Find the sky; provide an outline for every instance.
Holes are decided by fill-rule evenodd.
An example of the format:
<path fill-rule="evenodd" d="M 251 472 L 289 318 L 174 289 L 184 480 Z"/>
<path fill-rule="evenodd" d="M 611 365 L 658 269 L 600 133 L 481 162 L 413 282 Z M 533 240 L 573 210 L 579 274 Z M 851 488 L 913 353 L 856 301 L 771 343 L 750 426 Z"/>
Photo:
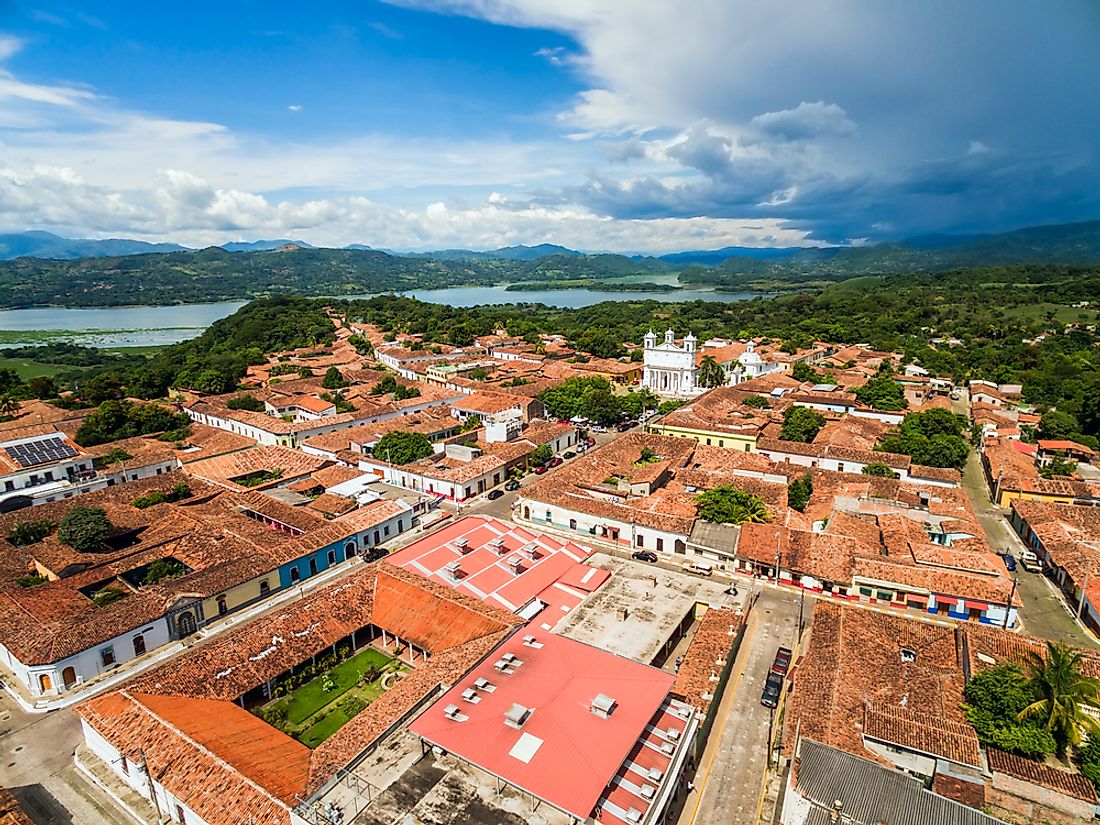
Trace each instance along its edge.
<path fill-rule="evenodd" d="M 41 229 L 72 237 L 128 237 L 198 246 L 235 240 L 291 238 L 329 247 L 355 243 L 402 251 L 554 243 L 585 250 L 652 253 L 737 246 L 857 245 L 932 233 L 976 233 L 1100 218 L 1100 2 L 1077 0 L 1045 4 L 1012 0 L 690 0 L 404 0 L 306 4 L 285 2 L 91 3 L 0 1 L 0 231 Z"/>

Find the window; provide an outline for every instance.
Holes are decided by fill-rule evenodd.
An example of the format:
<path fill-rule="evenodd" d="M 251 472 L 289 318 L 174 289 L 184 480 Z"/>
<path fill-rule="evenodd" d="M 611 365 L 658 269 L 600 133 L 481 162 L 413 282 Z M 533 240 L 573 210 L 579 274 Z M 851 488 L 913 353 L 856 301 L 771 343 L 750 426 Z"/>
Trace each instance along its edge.
<path fill-rule="evenodd" d="M 379 532 L 378 530 L 374 530 L 373 535 L 373 545 L 377 545 L 379 542 Z"/>
<path fill-rule="evenodd" d="M 872 593 L 871 589 L 867 587 L 860 587 L 859 590 L 860 595 L 864 597 L 871 597 Z"/>
<path fill-rule="evenodd" d="M 186 819 L 184 810 L 181 805 L 177 804 L 175 806 L 175 811 L 176 819 L 181 823 L 186 823 Z"/>
<path fill-rule="evenodd" d="M 357 555 L 357 547 L 355 541 L 350 541 L 345 544 L 344 549 L 345 560 L 351 558 Z"/>
<path fill-rule="evenodd" d="M 336 563 L 336 551 L 331 549 L 327 553 L 327 558 L 330 565 Z"/>
<path fill-rule="evenodd" d="M 635 539 L 635 543 L 637 547 L 644 547 L 644 537 L 641 535 L 636 535 Z"/>
<path fill-rule="evenodd" d="M 548 508 L 545 512 L 545 519 L 548 523 L 552 521 L 552 514 L 551 512 Z"/>
<path fill-rule="evenodd" d="M 301 577 L 300 569 L 296 566 L 290 569 L 290 579 L 291 583 L 295 583 L 299 581 Z"/>
<path fill-rule="evenodd" d="M 44 473 L 44 477 L 46 481 L 52 481 L 53 479 L 53 472 L 51 471 L 47 471 Z"/>
<path fill-rule="evenodd" d="M 838 472 L 844 472 L 845 468 L 845 466 L 843 462 L 838 462 Z"/>
<path fill-rule="evenodd" d="M 748 452 L 751 451 L 751 445 L 749 444 L 745 444 L 744 447 L 744 451 Z"/>
<path fill-rule="evenodd" d="M 228 614 L 227 600 L 225 595 L 219 595 L 216 599 L 219 617 Z"/>
<path fill-rule="evenodd" d="M 318 571 L 317 561 L 315 557 L 311 557 L 309 560 L 309 567 L 310 575 L 316 575 Z"/>
<path fill-rule="evenodd" d="M 101 660 L 104 667 L 110 667 L 116 664 L 116 661 L 113 646 L 108 646 L 100 649 Z"/>
<path fill-rule="evenodd" d="M 259 592 L 261 596 L 267 595 L 270 591 L 270 585 L 268 580 L 264 579 L 259 584 Z"/>
<path fill-rule="evenodd" d="M 574 530 L 577 528 L 577 523 L 576 519 L 571 518 L 569 521 L 569 529 Z"/>
<path fill-rule="evenodd" d="M 133 644 L 134 652 L 135 657 L 145 654 L 147 649 L 144 637 L 141 633 L 134 636 L 132 640 Z"/>
<path fill-rule="evenodd" d="M 655 542 L 656 546 L 656 550 L 662 553 L 664 549 L 663 544 L 663 538 L 658 537 Z"/>
<path fill-rule="evenodd" d="M 122 755 L 120 758 L 120 767 L 123 773 L 128 774 L 129 770 L 128 760 L 126 756 Z"/>
<path fill-rule="evenodd" d="M 383 530 L 383 535 L 388 537 L 390 533 L 390 529 L 389 525 L 384 525 Z"/>
<path fill-rule="evenodd" d="M 5 483 L 5 491 L 14 491 L 14 482 L 8 479 Z"/>
<path fill-rule="evenodd" d="M 399 518 L 397 525 L 397 529 L 399 533 L 403 531 L 403 520 Z"/>

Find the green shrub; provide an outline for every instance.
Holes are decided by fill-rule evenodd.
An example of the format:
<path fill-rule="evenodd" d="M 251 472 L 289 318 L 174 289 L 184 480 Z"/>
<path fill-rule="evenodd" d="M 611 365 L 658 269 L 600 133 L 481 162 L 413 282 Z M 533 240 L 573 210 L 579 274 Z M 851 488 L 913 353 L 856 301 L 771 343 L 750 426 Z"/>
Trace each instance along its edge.
<path fill-rule="evenodd" d="M 59 540 L 79 552 L 94 552 L 100 548 L 112 529 L 111 524 L 102 508 L 92 508 L 74 505 L 64 516 L 58 528 L 57 535 Z"/>
<path fill-rule="evenodd" d="M 34 587 L 45 583 L 48 581 L 47 577 L 37 574 L 29 574 L 16 579 L 16 583 L 19 587 L 26 588 Z"/>
<path fill-rule="evenodd" d="M 39 542 L 50 534 L 56 525 L 48 520 L 39 520 L 16 525 L 10 530 L 7 538 L 10 543 L 17 546 L 23 546 Z"/>
<path fill-rule="evenodd" d="M 256 412 L 263 412 L 266 408 L 264 403 L 250 394 L 243 394 L 227 401 L 226 405 L 228 409 L 237 410 L 244 410 Z"/>

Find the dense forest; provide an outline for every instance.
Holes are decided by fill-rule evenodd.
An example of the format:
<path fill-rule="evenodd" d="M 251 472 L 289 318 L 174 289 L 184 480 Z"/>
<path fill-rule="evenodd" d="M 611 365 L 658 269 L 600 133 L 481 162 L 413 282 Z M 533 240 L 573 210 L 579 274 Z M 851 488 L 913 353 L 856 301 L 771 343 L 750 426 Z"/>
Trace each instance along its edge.
<path fill-rule="evenodd" d="M 62 260 L 25 257 L 0 262 L 0 307 L 16 308 L 44 305 L 76 306 L 157 305 L 294 295 L 323 296 L 400 291 L 466 285 L 487 285 L 534 280 L 542 281 L 609 278 L 676 271 L 672 267 L 654 259 L 633 259 L 617 255 L 550 255 L 531 260 L 492 259 L 454 260 L 399 256 L 375 250 L 298 248 L 237 252 L 212 247 L 204 250 Z"/>
<path fill-rule="evenodd" d="M 556 246 L 514 247 L 480 253 L 461 249 L 416 255 L 402 255 L 366 248 L 326 249 L 289 244 L 278 248 L 234 251 L 218 248 L 58 260 L 24 257 L 0 262 L 0 307 L 149 305 L 256 298 L 284 295 L 325 296 L 397 292 L 464 285 L 519 284 L 552 288 L 561 281 L 577 287 L 641 290 L 642 285 L 607 280 L 676 273 L 682 284 L 711 285 L 723 290 L 769 292 L 811 291 L 858 276 L 900 275 L 985 266 L 1064 264 L 1084 265 L 1100 261 L 1100 222 L 1029 228 L 999 235 L 966 237 L 934 236 L 864 247 L 795 248 L 769 251 L 729 249 L 726 259 L 717 253 L 683 253 L 662 258 L 608 254 L 586 254 Z M 108 250 L 111 242 L 93 242 Z"/>
<path fill-rule="evenodd" d="M 81 385 L 105 374 L 116 376 L 130 396 L 157 397 L 173 382 L 211 391 L 227 391 L 264 352 L 326 343 L 334 331 L 323 309 L 330 306 L 349 320 L 365 320 L 390 333 L 416 333 L 429 342 L 463 345 L 502 326 L 533 343 L 540 333 L 563 334 L 578 348 L 601 357 L 638 357 L 637 348 L 647 329 L 673 328 L 679 336 L 690 330 L 699 338 L 760 336 L 781 342 L 788 350 L 820 340 L 842 343 L 865 343 L 877 349 L 901 351 L 936 375 L 1024 383 L 1026 401 L 1059 409 L 1079 419 L 1081 433 L 1100 435 L 1100 352 L 1095 331 L 1100 303 L 1100 267 L 1029 266 L 962 270 L 926 275 L 851 279 L 815 291 L 735 303 L 705 302 L 664 303 L 652 300 L 607 302 L 576 310 L 517 304 L 459 308 L 391 295 L 348 301 L 325 301 L 286 296 L 256 301 L 211 326 L 201 337 L 162 350 L 149 358 L 119 358 L 73 347 L 56 354 L 85 369 L 57 377 L 60 384 Z M 35 357 L 40 348 L 23 348 L 23 357 Z"/>

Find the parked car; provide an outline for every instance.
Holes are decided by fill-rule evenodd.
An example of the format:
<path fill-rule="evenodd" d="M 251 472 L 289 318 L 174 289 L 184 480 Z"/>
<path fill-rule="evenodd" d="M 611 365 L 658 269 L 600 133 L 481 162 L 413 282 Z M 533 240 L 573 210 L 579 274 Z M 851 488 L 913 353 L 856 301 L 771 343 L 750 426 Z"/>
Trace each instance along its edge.
<path fill-rule="evenodd" d="M 1030 572 L 1042 572 L 1042 566 L 1036 554 L 1028 550 L 1023 550 L 1020 556 L 1020 563 L 1023 568 Z"/>
<path fill-rule="evenodd" d="M 596 438 L 590 436 L 585 440 L 585 444 L 589 447 L 595 446 L 596 442 Z"/>
<path fill-rule="evenodd" d="M 556 456 L 549 460 L 548 465 L 550 467 L 559 467 L 563 462 L 563 458 Z"/>
<path fill-rule="evenodd" d="M 771 673 L 778 674 L 781 678 L 785 677 L 790 667 L 792 656 L 792 651 L 788 648 L 784 647 L 780 647 L 777 651 L 771 667 Z"/>
<path fill-rule="evenodd" d="M 734 585 L 726 588 L 723 592 L 727 595 L 737 596 L 739 593 L 738 589 Z"/>
<path fill-rule="evenodd" d="M 1003 560 L 1007 570 L 1010 572 L 1014 572 L 1017 568 L 1017 563 L 1014 557 L 1008 552 L 998 554 Z"/>
<path fill-rule="evenodd" d="M 580 443 L 576 448 L 577 454 L 585 452 L 589 449 L 588 445 L 584 443 Z"/>
<path fill-rule="evenodd" d="M 488 493 L 487 498 L 489 500 L 495 500 L 504 496 L 504 492 L 500 490 L 493 490 Z"/>
<path fill-rule="evenodd" d="M 777 708 L 783 683 L 783 677 L 773 672 L 769 672 L 761 696 L 761 704 L 769 708 Z"/>
<path fill-rule="evenodd" d="M 380 547 L 375 547 L 366 554 L 368 562 L 372 562 L 386 557 L 389 553 L 388 549 Z"/>
<path fill-rule="evenodd" d="M 619 424 L 616 429 L 620 432 L 625 432 L 629 430 L 635 426 L 636 422 L 631 421 L 627 421 Z"/>
<path fill-rule="evenodd" d="M 576 452 L 572 451 L 568 451 L 563 454 L 563 459 L 571 459 L 576 457 Z"/>
<path fill-rule="evenodd" d="M 657 554 L 651 551 L 641 550 L 642 551 L 637 551 L 632 554 L 633 559 L 654 564 L 658 559 Z"/>
<path fill-rule="evenodd" d="M 548 467 L 545 465 L 536 465 L 533 470 L 535 474 L 539 475 L 547 473 Z"/>
<path fill-rule="evenodd" d="M 714 567 L 711 563 L 703 561 L 698 562 L 692 562 L 686 565 L 686 570 L 689 572 L 710 577 L 713 573 Z"/>
<path fill-rule="evenodd" d="M 511 480 L 505 484 L 504 489 L 509 492 L 517 490 L 520 488 L 520 482 L 517 480 Z"/>

